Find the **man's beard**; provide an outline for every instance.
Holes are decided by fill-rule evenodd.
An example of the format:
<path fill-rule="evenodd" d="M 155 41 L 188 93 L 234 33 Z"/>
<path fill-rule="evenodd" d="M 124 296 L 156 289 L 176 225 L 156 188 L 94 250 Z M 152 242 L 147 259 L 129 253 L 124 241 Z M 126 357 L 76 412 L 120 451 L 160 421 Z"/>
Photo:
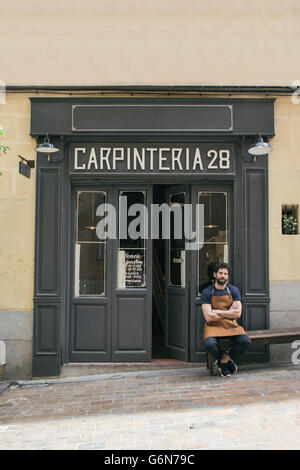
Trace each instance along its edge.
<path fill-rule="evenodd" d="M 217 279 L 218 284 L 222 286 L 226 284 L 226 282 L 228 281 L 224 280 L 219 279 L 218 281 Z"/>

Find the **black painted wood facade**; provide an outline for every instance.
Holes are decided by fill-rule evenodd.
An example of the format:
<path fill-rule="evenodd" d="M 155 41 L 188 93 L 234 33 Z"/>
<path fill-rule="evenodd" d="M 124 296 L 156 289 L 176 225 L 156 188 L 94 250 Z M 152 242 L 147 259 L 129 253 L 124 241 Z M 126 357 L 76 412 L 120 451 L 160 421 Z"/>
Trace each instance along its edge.
<path fill-rule="evenodd" d="M 152 184 L 189 185 L 191 203 L 196 202 L 196 190 L 228 190 L 230 205 L 231 282 L 239 287 L 242 294 L 243 309 L 242 324 L 247 330 L 269 328 L 268 173 L 268 158 L 264 156 L 248 161 L 247 149 L 259 132 L 266 138 L 274 136 L 273 99 L 155 100 L 135 99 L 34 99 L 32 101 L 32 123 L 31 134 L 40 143 L 48 132 L 61 151 L 50 161 L 43 155 L 37 156 L 34 328 L 33 376 L 58 376 L 61 364 L 69 362 L 120 362 L 125 361 L 142 362 L 151 360 L 151 308 L 152 296 L 151 275 L 146 289 L 121 291 L 115 287 L 117 241 L 108 241 L 107 254 L 109 259 L 107 275 L 107 295 L 101 299 L 82 299 L 73 297 L 74 245 L 74 196 L 76 189 L 107 189 L 116 205 L 118 188 L 146 188 L 151 204 Z M 234 171 L 206 173 L 165 172 L 153 175 L 145 173 L 135 174 L 127 171 L 125 180 L 123 175 L 70 172 L 70 150 L 75 143 L 85 144 L 128 145 L 148 143 L 153 146 L 200 144 L 232 146 L 234 153 Z M 187 283 L 189 298 L 188 318 L 184 319 L 187 349 L 184 359 L 193 362 L 204 362 L 205 356 L 202 339 L 203 317 L 197 295 L 196 276 L 197 264 L 196 253 L 190 253 Z M 122 106 L 123 119 L 118 122 L 118 129 L 105 129 L 105 118 L 93 118 L 88 106 Z M 268 359 L 268 348 L 256 346 L 248 354 L 249 358 L 264 361 Z M 157 117 L 158 107 L 162 110 L 171 104 L 175 107 L 171 114 L 169 109 L 153 131 L 153 117 Z M 151 241 L 148 241 L 147 273 L 151 273 L 152 265 Z M 209 112 L 209 129 L 205 128 L 205 115 Z M 145 118 L 137 130 L 138 123 L 144 112 Z M 109 118 L 109 126 L 114 120 L 113 113 Z M 200 125 L 194 124 L 198 114 Z M 137 114 L 132 109 L 133 102 L 136 106 Z M 192 110 L 192 105 L 204 105 Z M 152 123 L 151 131 L 144 127 Z M 101 334 L 95 337 L 95 327 Z M 79 105 L 84 105 L 75 116 Z M 221 106 L 219 116 L 216 106 Z M 214 107 L 210 114 L 210 106 Z"/>

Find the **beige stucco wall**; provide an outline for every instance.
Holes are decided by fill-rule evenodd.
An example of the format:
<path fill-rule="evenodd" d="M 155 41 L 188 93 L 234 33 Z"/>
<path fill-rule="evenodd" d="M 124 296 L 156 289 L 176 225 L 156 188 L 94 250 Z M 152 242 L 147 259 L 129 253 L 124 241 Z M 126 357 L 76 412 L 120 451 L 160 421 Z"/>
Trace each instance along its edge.
<path fill-rule="evenodd" d="M 300 281 L 300 235 L 295 235 L 289 236 L 281 234 L 281 212 L 282 204 L 298 204 L 300 207 L 300 104 L 293 104 L 291 97 L 279 97 L 275 103 L 275 129 L 276 135 L 272 140 L 273 151 L 270 155 L 269 160 L 269 207 L 270 213 L 269 218 L 270 224 L 269 228 L 270 232 L 270 280 L 273 281 Z"/>
<path fill-rule="evenodd" d="M 208 0 L 131 0 L 53 0 L 49 2 L 38 0 L 0 0 L 1 20 L 0 36 L 1 50 L 1 62 L 0 79 L 8 84 L 39 85 L 136 85 L 140 84 L 159 85 L 289 85 L 299 77 L 300 25 L 300 0 Z"/>
<path fill-rule="evenodd" d="M 0 178 L 0 256 L 1 260 L 0 267 L 0 309 L 32 310 L 33 282 L 33 267 L 35 220 L 35 171 L 34 169 L 30 180 L 18 174 L 19 159 L 18 153 L 27 159 L 36 159 L 35 140 L 29 136 L 30 122 L 30 104 L 26 95 L 6 95 L 6 104 L 0 104 L 0 125 L 4 128 L 5 137 L 2 141 L 12 149 L 6 155 L 0 158 L 0 167 L 2 171 Z"/>
<path fill-rule="evenodd" d="M 7 371 L 5 377 L 13 379 L 31 376 L 32 365 L 33 307 L 34 257 L 35 209 L 35 171 L 34 169 L 30 180 L 18 174 L 18 168 L 19 162 L 18 153 L 27 159 L 35 159 L 35 141 L 29 136 L 30 120 L 30 104 L 27 96 L 16 94 L 12 95 L 6 94 L 6 104 L 0 104 L 0 125 L 4 128 L 5 136 L 3 143 L 11 148 L 7 155 L 0 158 L 0 167 L 2 171 L 0 178 L 0 316 L 0 339 L 6 343 Z"/>

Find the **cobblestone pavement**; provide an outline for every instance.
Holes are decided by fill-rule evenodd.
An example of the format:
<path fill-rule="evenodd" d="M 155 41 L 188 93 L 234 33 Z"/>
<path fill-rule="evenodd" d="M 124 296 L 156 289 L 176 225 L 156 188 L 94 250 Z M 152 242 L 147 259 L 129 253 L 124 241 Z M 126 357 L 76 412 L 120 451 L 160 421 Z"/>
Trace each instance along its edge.
<path fill-rule="evenodd" d="M 84 382 L 37 384 L 10 387 L 0 395 L 0 449 L 202 449 L 300 449 L 300 367 L 289 365 L 258 368 L 242 368 L 238 374 L 228 378 L 208 376 L 206 369 L 170 371 L 159 375 L 140 374 L 135 377 L 126 375 Z"/>

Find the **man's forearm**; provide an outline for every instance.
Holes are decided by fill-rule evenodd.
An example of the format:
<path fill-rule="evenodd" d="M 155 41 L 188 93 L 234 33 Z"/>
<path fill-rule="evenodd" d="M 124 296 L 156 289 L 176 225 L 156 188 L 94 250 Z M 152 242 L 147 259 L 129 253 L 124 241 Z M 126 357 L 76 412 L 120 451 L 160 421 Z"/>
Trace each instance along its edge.
<path fill-rule="evenodd" d="M 239 308 L 231 308 L 228 310 L 212 310 L 212 313 L 216 314 L 222 318 L 223 317 L 230 318 L 228 319 L 233 319 L 240 318 L 241 314 L 241 312 Z"/>

